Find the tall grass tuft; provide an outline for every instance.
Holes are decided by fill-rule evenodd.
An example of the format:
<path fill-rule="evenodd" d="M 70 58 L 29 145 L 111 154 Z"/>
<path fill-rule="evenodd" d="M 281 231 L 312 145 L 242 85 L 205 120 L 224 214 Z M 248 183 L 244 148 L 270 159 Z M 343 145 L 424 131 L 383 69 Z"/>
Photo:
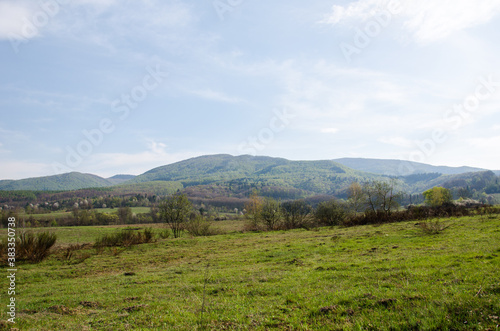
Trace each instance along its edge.
<path fill-rule="evenodd" d="M 134 232 L 129 229 L 125 229 L 113 234 L 107 234 L 100 237 L 95 241 L 94 246 L 95 248 L 112 247 L 128 247 L 132 245 L 135 245 L 152 242 L 154 239 L 154 233 L 151 228 L 147 228 L 142 232 Z"/>
<path fill-rule="evenodd" d="M 420 222 L 419 226 L 423 233 L 429 235 L 435 235 L 440 233 L 449 227 L 449 225 L 447 226 L 443 225 L 438 219 L 435 219 L 437 220 Z"/>
<path fill-rule="evenodd" d="M 50 250 L 55 243 L 57 239 L 56 234 L 48 232 L 43 232 L 35 233 L 31 232 L 24 232 L 19 236 L 18 241 L 16 245 L 16 258 L 20 260 L 27 260 L 36 263 L 40 262 L 46 258 L 50 254 Z"/>
<path fill-rule="evenodd" d="M 190 235 L 195 236 L 210 236 L 220 234 L 216 229 L 212 228 L 212 223 L 200 215 L 196 215 L 193 219 L 190 220 L 185 223 L 184 228 Z"/>
<path fill-rule="evenodd" d="M 7 252 L 8 254 L 8 247 L 7 242 L 0 240 L 0 263 L 4 263 L 7 262 L 8 257 Z"/>

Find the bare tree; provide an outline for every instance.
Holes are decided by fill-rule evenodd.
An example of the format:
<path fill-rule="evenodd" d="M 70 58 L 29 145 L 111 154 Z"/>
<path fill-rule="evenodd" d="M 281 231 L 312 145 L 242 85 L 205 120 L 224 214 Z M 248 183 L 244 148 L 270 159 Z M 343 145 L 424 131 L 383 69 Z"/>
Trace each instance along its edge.
<path fill-rule="evenodd" d="M 281 220 L 281 209 L 280 202 L 276 201 L 277 200 L 270 198 L 266 198 L 262 206 L 261 215 L 262 222 L 268 230 L 274 230 L 278 227 Z"/>
<path fill-rule="evenodd" d="M 166 198 L 165 200 L 161 202 L 159 206 L 161 218 L 170 226 L 174 235 L 174 238 L 179 238 L 184 228 L 184 223 L 188 218 L 192 210 L 192 205 L 185 194 L 176 194 Z"/>
<path fill-rule="evenodd" d="M 282 203 L 281 206 L 282 213 L 284 217 L 284 226 L 288 229 L 292 229 L 300 227 L 304 225 L 306 221 L 309 217 L 312 212 L 312 207 L 303 200 L 298 200 L 292 201 Z"/>
<path fill-rule="evenodd" d="M 361 186 L 358 182 L 354 182 L 349 186 L 348 191 L 348 201 L 350 209 L 355 212 L 363 212 L 366 206 L 366 194 Z"/>
<path fill-rule="evenodd" d="M 401 196 L 400 192 L 395 193 L 395 180 L 391 180 L 390 182 L 376 181 L 368 182 L 363 185 L 363 191 L 366 195 L 366 199 L 367 209 L 373 212 L 381 211 L 387 214 L 390 214 L 392 210 L 399 206 L 399 200 Z"/>

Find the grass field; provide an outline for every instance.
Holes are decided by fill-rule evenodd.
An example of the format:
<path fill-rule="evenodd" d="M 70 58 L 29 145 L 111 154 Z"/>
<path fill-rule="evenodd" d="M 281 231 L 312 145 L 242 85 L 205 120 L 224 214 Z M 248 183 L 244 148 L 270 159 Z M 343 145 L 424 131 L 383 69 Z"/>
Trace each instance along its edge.
<path fill-rule="evenodd" d="M 23 214 L 19 216 L 27 220 L 31 216 L 36 220 L 48 220 L 66 218 L 70 218 L 74 215 L 70 210 L 69 212 L 63 211 L 54 212 L 42 214 L 29 214 L 31 215 Z M 150 207 L 131 207 L 132 212 L 135 214 L 146 213 L 150 212 Z M 102 213 L 108 213 L 108 214 L 117 212 L 118 208 L 101 208 L 93 210 Z"/>
<path fill-rule="evenodd" d="M 68 261 L 60 250 L 39 265 L 23 264 L 18 266 L 17 298 L 18 310 L 16 329 L 25 330 L 116 330 L 155 329 L 178 330 L 416 330 L 498 330 L 500 322 L 500 217 L 485 216 L 442 220 L 449 227 L 438 235 L 425 235 L 414 222 L 347 228 L 323 228 L 313 231 L 300 230 L 264 233 L 240 233 L 242 221 L 218 222 L 228 234 L 211 237 L 168 239 L 123 249 L 108 249 L 98 255 L 92 247 L 79 251 Z M 53 228 L 59 236 L 59 244 L 93 242 L 100 234 L 118 231 L 112 227 Z M 0 282 L 1 291 L 8 288 L 6 277 L 2 276 Z M 1 307 L 6 307 L 6 296 L 2 294 Z M 3 228 L 0 238 L 6 238 Z M 0 312 L 3 320 L 7 314 Z M 4 267 L 0 272 L 8 274 Z"/>

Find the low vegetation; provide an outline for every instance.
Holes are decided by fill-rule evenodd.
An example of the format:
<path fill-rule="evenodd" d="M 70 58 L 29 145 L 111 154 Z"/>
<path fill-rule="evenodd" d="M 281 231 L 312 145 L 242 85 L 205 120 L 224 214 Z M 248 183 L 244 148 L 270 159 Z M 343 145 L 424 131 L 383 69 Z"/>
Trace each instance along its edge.
<path fill-rule="evenodd" d="M 45 231 L 41 232 L 25 231 L 23 229 L 16 239 L 15 244 L 16 261 L 27 261 L 33 263 L 39 263 L 49 256 L 52 248 L 56 242 L 58 236 L 54 233 Z M 6 264 L 7 258 L 7 243 L 2 240 L 0 243 L 0 261 L 2 264 Z"/>
<path fill-rule="evenodd" d="M 94 246 L 99 249 L 105 247 L 113 247 L 117 246 L 128 247 L 132 245 L 136 245 L 146 243 L 151 243 L 154 239 L 154 233 L 151 228 L 147 228 L 142 231 L 144 232 L 136 231 L 132 228 L 127 228 L 112 234 L 106 234 L 96 239 Z"/>
<path fill-rule="evenodd" d="M 78 227 L 82 240 L 70 263 L 64 258 L 65 248 L 74 243 L 74 234 L 62 228 L 54 228 L 60 248 L 39 264 L 23 264 L 18 267 L 22 277 L 19 281 L 17 328 L 24 330 L 125 330 L 129 329 L 228 330 L 391 330 L 495 330 L 499 327 L 500 291 L 498 272 L 500 265 L 500 218 L 497 214 L 486 214 L 438 220 L 448 228 L 437 235 L 426 235 L 415 221 L 348 227 L 339 226 L 260 233 L 241 232 L 241 221 L 227 222 L 235 227 L 228 234 L 209 237 L 192 237 L 185 231 L 182 236 L 129 247 L 114 254 L 95 254 L 91 244 L 102 236 L 101 232 L 112 233 L 125 230 L 119 227 Z M 7 278 L 1 277 L 0 285 L 3 289 L 7 286 Z M 142 230 L 127 230 L 136 233 Z"/>
<path fill-rule="evenodd" d="M 18 306 L 18 326 L 22 329 L 52 330 L 57 329 L 169 329 L 192 330 L 204 329 L 253 330 L 284 329 L 316 330 L 369 329 L 373 330 L 408 329 L 494 330 L 499 327 L 500 289 L 497 272 L 500 266 L 500 208 L 478 204 L 468 200 L 452 203 L 446 189 L 438 188 L 427 195 L 427 205 L 399 207 L 401 194 L 393 182 L 352 184 L 346 200 L 329 199 L 312 206 L 305 200 L 280 201 L 253 193 L 244 208 L 242 220 L 215 222 L 204 206 L 195 207 L 185 194 L 177 193 L 166 198 L 150 211 L 161 223 L 153 225 L 82 227 L 21 232 L 17 245 L 23 279 L 18 284 L 22 297 Z M 130 223 L 134 214 L 130 207 L 120 207 L 113 215 Z M 74 209 L 74 218 L 88 217 L 86 210 Z M 0 278 L 0 287 L 8 281 Z M 3 252 L 6 244 L 0 243 Z"/>

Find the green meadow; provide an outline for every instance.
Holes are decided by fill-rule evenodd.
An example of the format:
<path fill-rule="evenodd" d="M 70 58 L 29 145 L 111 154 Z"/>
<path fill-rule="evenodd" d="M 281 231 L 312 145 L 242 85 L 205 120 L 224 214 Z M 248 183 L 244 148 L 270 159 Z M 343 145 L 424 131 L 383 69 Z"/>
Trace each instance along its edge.
<path fill-rule="evenodd" d="M 65 218 L 69 218 L 73 217 L 73 213 L 70 211 L 56 211 L 58 212 L 53 212 L 41 214 L 24 214 L 24 213 L 20 215 L 21 219 L 28 220 L 30 216 L 36 220 L 48 220 Z M 149 213 L 151 209 L 148 207 L 131 207 L 132 213 L 136 214 L 145 213 Z M 118 208 L 102 208 L 93 210 L 102 213 L 108 213 L 106 214 L 116 213 L 118 210 Z"/>
<path fill-rule="evenodd" d="M 24 330 L 344 330 L 498 330 L 500 322 L 500 220 L 499 215 L 455 218 L 439 220 L 446 229 L 435 235 L 426 235 L 416 221 L 410 222 L 352 227 L 328 227 L 315 229 L 253 233 L 243 231 L 243 221 L 216 222 L 225 234 L 208 237 L 157 238 L 154 243 L 97 250 L 91 245 L 99 236 L 119 231 L 119 227 L 107 226 L 59 228 L 51 228 L 59 237 L 51 257 L 38 264 L 18 264 L 16 291 L 17 312 L 15 328 Z M 1 329 L 9 330 L 12 325 L 6 323 L 7 284 L 7 267 L 0 269 L 4 276 L 0 277 L 2 316 Z M 80 249 L 67 254 L 66 246 L 80 243 Z M 138 225 L 128 231 L 144 230 L 144 225 Z M 0 229 L 1 239 L 6 238 L 6 229 Z M 159 232 L 163 226 L 157 225 L 153 230 Z"/>

